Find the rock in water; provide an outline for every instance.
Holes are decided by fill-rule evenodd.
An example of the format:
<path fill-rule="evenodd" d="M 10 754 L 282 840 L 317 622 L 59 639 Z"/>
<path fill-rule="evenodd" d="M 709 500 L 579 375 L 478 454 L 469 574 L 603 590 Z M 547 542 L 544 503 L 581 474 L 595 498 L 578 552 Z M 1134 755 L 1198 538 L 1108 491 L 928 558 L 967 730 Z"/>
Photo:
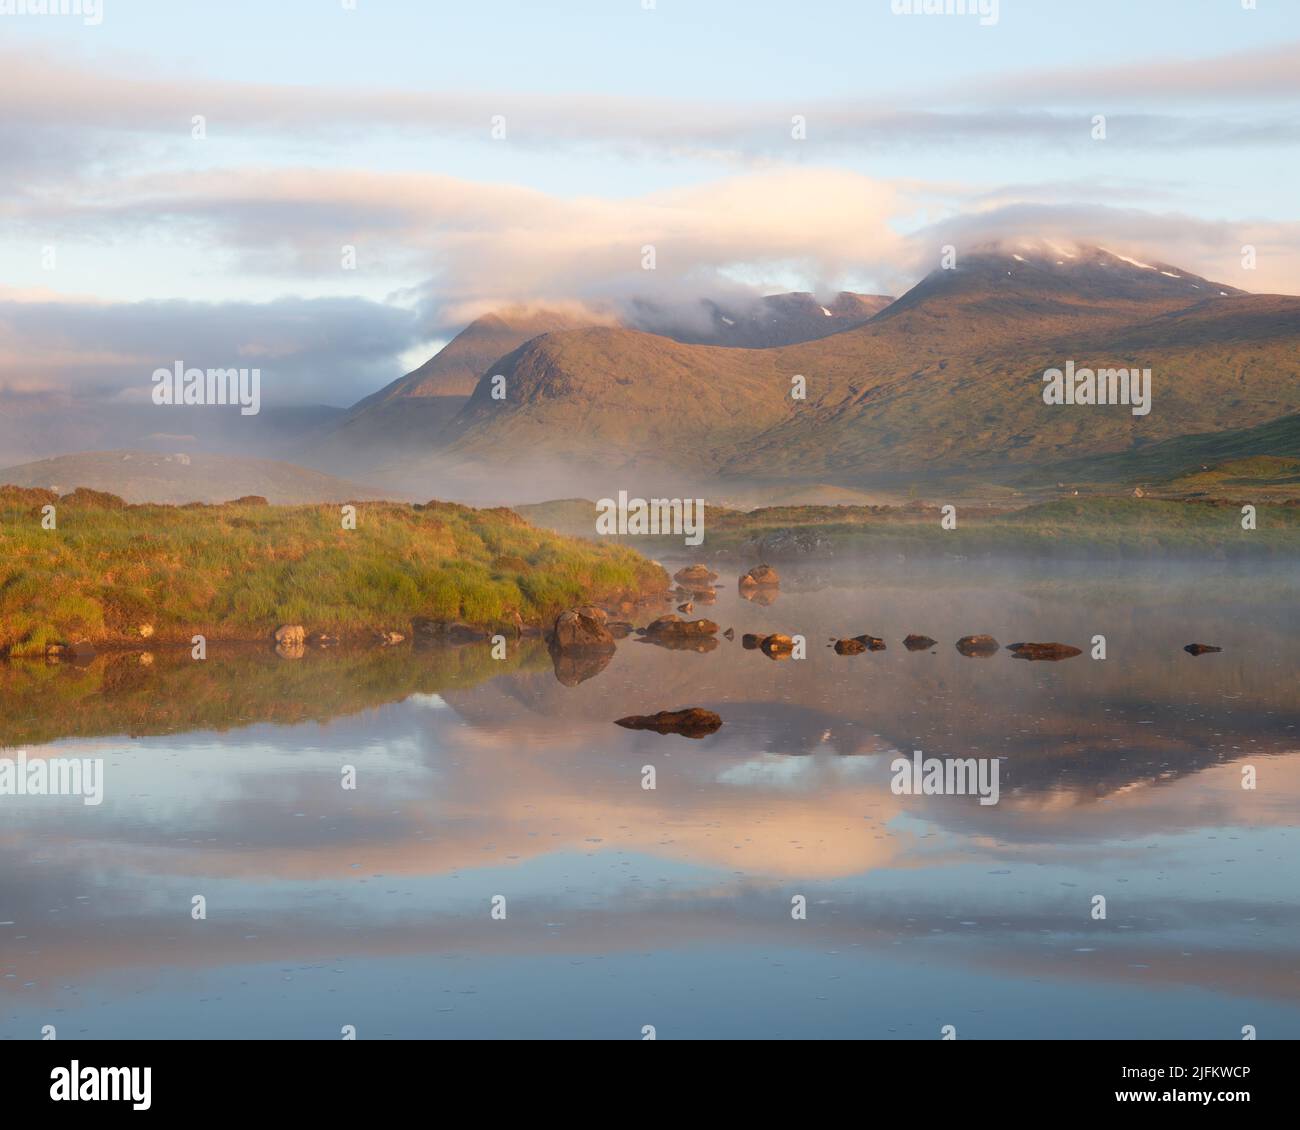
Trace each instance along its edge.
<path fill-rule="evenodd" d="M 963 637 L 956 642 L 956 648 L 963 656 L 972 657 L 987 658 L 1000 649 L 999 643 L 992 637 L 988 635 L 972 635 Z"/>
<path fill-rule="evenodd" d="M 1082 651 L 1079 648 L 1055 642 L 1048 643 L 1020 642 L 1008 646 L 1015 659 L 1057 661 L 1081 655 Z"/>
<path fill-rule="evenodd" d="M 1217 646 L 1195 643 L 1184 646 L 1184 651 L 1194 656 L 1198 656 L 1204 654 L 1221 652 L 1222 648 Z"/>
<path fill-rule="evenodd" d="M 852 655 L 859 654 L 867 650 L 867 645 L 859 639 L 838 639 L 833 646 L 837 654 L 842 655 Z"/>
<path fill-rule="evenodd" d="M 757 650 L 761 645 L 764 637 L 760 635 L 752 633 L 745 633 L 742 637 L 742 645 L 744 649 L 751 650 Z"/>
<path fill-rule="evenodd" d="M 616 720 L 617 725 L 630 729 L 651 730 L 661 734 L 676 734 L 691 738 L 701 738 L 717 731 L 723 725 L 720 716 L 713 712 L 696 707 L 672 711 L 660 711 L 653 715 L 629 716 Z"/>
<path fill-rule="evenodd" d="M 734 628 L 729 628 L 724 631 L 723 635 L 726 639 L 730 641 L 734 640 L 735 636 Z"/>
<path fill-rule="evenodd" d="M 565 610 L 556 618 L 550 640 L 551 647 L 560 652 L 574 650 L 611 651 L 616 647 L 614 638 L 605 625 L 603 612 L 599 617 L 591 613 L 599 610 L 587 608 Z"/>
<path fill-rule="evenodd" d="M 306 637 L 305 629 L 300 625 L 285 625 L 275 630 L 274 640 L 277 645 L 289 648 L 300 647 L 305 643 Z"/>
<path fill-rule="evenodd" d="M 873 651 L 885 650 L 887 645 L 883 639 L 866 634 L 853 638 L 867 649 Z"/>
<path fill-rule="evenodd" d="M 697 563 L 678 570 L 674 575 L 674 580 L 686 585 L 702 584 L 706 585 L 718 579 L 718 575 L 710 570 L 703 564 Z"/>
<path fill-rule="evenodd" d="M 907 650 L 914 651 L 927 650 L 937 645 L 937 641 L 925 635 L 910 634 L 902 641 Z"/>
<path fill-rule="evenodd" d="M 776 570 L 765 564 L 761 564 L 752 568 L 740 577 L 738 583 L 741 588 L 772 587 L 779 585 L 780 579 Z"/>
<path fill-rule="evenodd" d="M 770 658 L 789 658 L 794 646 L 792 636 L 776 633 L 763 638 L 760 645 L 761 650 Z"/>

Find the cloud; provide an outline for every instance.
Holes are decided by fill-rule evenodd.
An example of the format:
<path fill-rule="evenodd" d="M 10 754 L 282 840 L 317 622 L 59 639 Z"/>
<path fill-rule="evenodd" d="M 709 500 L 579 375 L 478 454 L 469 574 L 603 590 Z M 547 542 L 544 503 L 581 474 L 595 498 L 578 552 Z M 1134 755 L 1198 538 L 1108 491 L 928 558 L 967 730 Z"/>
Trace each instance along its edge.
<path fill-rule="evenodd" d="M 948 192 L 896 184 L 841 170 L 781 168 L 635 197 L 563 197 L 528 188 L 432 175 L 329 170 L 227 170 L 218 178 L 200 172 L 141 178 L 117 186 L 112 199 L 51 197 L 25 211 L 22 222 L 35 231 L 60 224 L 66 238 L 157 239 L 198 242 L 234 256 L 240 272 L 340 278 L 340 248 L 354 246 L 360 264 L 422 281 L 406 299 L 422 303 L 426 335 L 462 324 L 467 317 L 502 303 L 689 298 L 735 287 L 742 277 L 751 289 L 793 274 L 831 290 L 853 277 L 896 269 L 904 242 L 895 227 L 923 198 Z"/>
<path fill-rule="evenodd" d="M 37 299 L 22 301 L 0 294 L 0 391 L 9 396 L 54 391 L 67 395 L 148 403 L 153 370 L 181 360 L 196 367 L 261 367 L 265 403 L 348 403 L 395 376 L 398 354 L 418 338 L 414 315 L 409 309 L 358 299 L 287 299 L 266 303 L 200 303 L 184 301 L 117 303 Z"/>
<path fill-rule="evenodd" d="M 1074 144 L 1087 140 L 1090 113 L 1108 111 L 1111 147 L 1146 151 L 1290 144 L 1300 139 L 1300 125 L 1285 104 L 1300 97 L 1300 43 L 1287 43 L 1267 51 L 1091 68 L 995 74 L 945 90 L 927 90 L 924 102 L 890 91 L 841 97 L 761 102 L 529 92 L 374 89 L 228 81 L 187 76 L 140 77 L 135 71 L 32 52 L 0 51 L 0 66 L 7 74 L 6 112 L 21 128 L 4 130 L 0 171 L 46 177 L 93 165 L 122 166 L 120 134 L 132 134 L 138 146 L 169 145 L 173 157 L 192 147 L 191 119 L 202 115 L 211 138 L 277 139 L 295 144 L 366 139 L 382 133 L 490 141 L 494 127 L 504 128 L 503 143 L 528 148 L 598 149 L 615 154 L 687 155 L 712 159 L 797 158 L 810 149 L 819 154 L 960 146 Z M 806 141 L 792 140 L 792 122 L 797 114 L 806 121 Z M 1248 114 L 1224 114 L 1217 108 L 1236 104 Z M 118 136 L 116 155 L 106 145 L 105 134 Z M 1265 102 L 1278 104 L 1273 116 L 1260 112 Z"/>
<path fill-rule="evenodd" d="M 980 99 L 987 103 L 1023 103 L 1027 98 L 1041 106 L 1058 102 L 1076 105 L 1089 102 L 1109 106 L 1119 104 L 1221 104 L 1227 101 L 1242 101 L 1253 113 L 1261 101 L 1300 101 L 1300 42 L 1288 42 L 1264 49 L 1259 48 L 1198 59 L 1145 60 L 1102 66 L 1076 66 L 1027 71 L 992 78 L 981 85 Z M 970 95 L 966 86 L 948 91 L 951 96 Z"/>

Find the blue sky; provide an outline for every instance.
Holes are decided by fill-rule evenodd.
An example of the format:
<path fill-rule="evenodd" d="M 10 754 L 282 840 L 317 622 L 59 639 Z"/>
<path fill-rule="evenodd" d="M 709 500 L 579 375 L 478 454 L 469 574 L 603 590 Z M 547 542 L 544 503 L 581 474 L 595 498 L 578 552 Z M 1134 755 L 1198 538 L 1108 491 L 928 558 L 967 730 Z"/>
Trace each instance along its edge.
<path fill-rule="evenodd" d="M 471 316 L 500 303 L 619 300 L 652 282 L 635 268 L 646 242 L 661 252 L 652 291 L 680 296 L 725 288 L 902 291 L 931 264 L 937 244 L 1041 233 L 1121 246 L 1253 290 L 1300 290 L 1294 186 L 1300 173 L 1300 4 L 1264 0 L 1252 11 L 1236 0 L 1001 0 L 992 27 L 975 15 L 895 15 L 890 0 L 691 0 L 566 0 L 554 3 L 358 0 L 353 11 L 337 0 L 104 0 L 102 24 L 88 28 L 77 16 L 0 15 L 0 66 L 9 76 L 0 149 L 10 192 L 0 239 L 0 390 L 25 392 L 70 383 L 105 387 L 149 358 L 150 325 L 204 317 L 243 354 L 291 356 L 316 316 L 291 300 L 347 299 L 375 341 L 366 361 L 327 375 L 314 363 L 320 398 L 340 403 L 417 358 Z M 79 331 L 88 302 L 121 314 L 101 315 L 94 343 Z M 1240 247 L 1260 247 L 1256 274 L 1241 274 Z M 24 318 L 33 302 L 55 307 L 58 317 Z M 340 269 L 342 247 L 357 248 L 357 269 Z M 506 137 L 490 137 L 492 115 L 505 115 Z M 1091 136 L 1094 114 L 1107 116 L 1105 140 Z M 805 116 L 807 139 L 791 138 L 793 116 Z M 206 138 L 191 137 L 192 116 L 205 116 Z M 410 327 L 390 341 L 395 317 Z"/>

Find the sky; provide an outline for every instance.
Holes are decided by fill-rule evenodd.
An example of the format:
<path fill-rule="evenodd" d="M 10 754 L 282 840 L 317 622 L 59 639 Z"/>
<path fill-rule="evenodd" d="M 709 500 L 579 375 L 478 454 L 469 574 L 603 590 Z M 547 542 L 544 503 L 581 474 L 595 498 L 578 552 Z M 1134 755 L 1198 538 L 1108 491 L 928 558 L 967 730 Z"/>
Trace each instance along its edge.
<path fill-rule="evenodd" d="M 901 13 L 906 0 L 557 0 L 547 3 L 368 0 L 103 0 L 80 14 L 21 13 L 22 0 L 0 0 L 0 61 L 5 103 L 0 138 L 0 401 L 59 394 L 129 401 L 148 394 L 148 374 L 178 358 L 199 366 L 263 363 L 269 402 L 349 404 L 416 365 L 474 315 L 506 304 L 691 297 L 727 290 L 901 293 L 937 263 L 940 248 L 1029 235 L 1078 239 L 1157 259 L 1248 290 L 1300 293 L 1300 225 L 1294 214 L 1300 135 L 1300 3 L 1238 0 L 1005 0 L 968 14 Z M 642 270 L 645 246 L 655 247 L 656 270 Z M 1258 250 L 1253 270 L 1241 264 L 1246 244 Z"/>

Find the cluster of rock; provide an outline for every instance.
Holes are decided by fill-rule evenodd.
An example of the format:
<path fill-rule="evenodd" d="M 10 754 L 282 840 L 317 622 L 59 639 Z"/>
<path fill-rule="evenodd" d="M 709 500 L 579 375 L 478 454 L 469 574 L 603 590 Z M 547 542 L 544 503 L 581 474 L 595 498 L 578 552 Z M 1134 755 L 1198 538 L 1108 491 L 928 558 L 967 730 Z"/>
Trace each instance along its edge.
<path fill-rule="evenodd" d="M 1081 655 L 1081 648 L 1056 642 L 1019 642 L 1009 645 L 1008 649 L 1014 658 L 1034 661 L 1057 661 Z M 974 658 L 989 658 L 1001 649 L 999 642 L 990 635 L 977 634 L 965 636 L 956 641 L 955 648 L 964 656 Z M 868 635 L 861 635 L 853 638 L 836 639 L 829 645 L 840 655 L 853 655 L 868 651 L 884 650 L 887 646 L 882 639 Z M 926 635 L 910 634 L 903 641 L 905 648 L 913 652 L 932 649 L 939 642 Z"/>

